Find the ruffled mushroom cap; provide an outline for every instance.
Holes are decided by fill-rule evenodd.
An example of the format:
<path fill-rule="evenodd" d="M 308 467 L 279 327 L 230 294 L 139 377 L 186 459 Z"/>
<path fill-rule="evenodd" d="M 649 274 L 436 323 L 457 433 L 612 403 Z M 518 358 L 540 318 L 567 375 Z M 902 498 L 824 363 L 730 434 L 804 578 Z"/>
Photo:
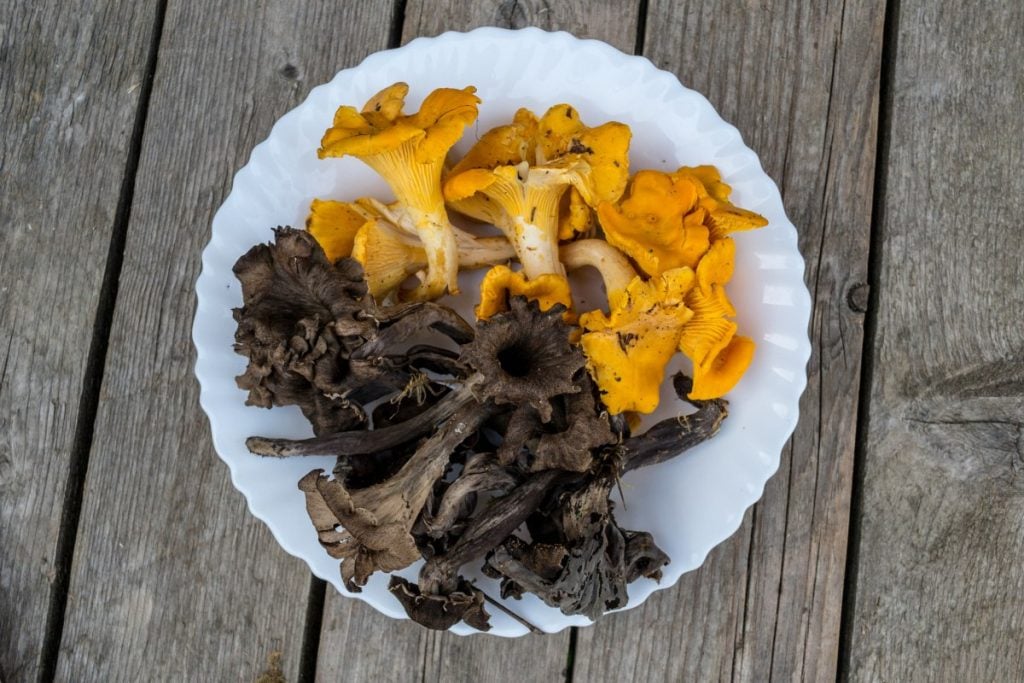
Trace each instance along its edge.
<path fill-rule="evenodd" d="M 607 122 L 592 129 L 584 125 L 577 110 L 568 104 L 559 104 L 550 108 L 539 121 L 539 140 L 538 163 L 543 164 L 541 157 L 548 160 L 569 158 L 585 161 L 591 169 L 584 183 L 573 183 L 584 202 L 591 207 L 597 207 L 601 202 L 618 200 L 625 190 L 629 176 L 628 151 L 632 133 L 627 125 L 617 122 Z"/>
<path fill-rule="evenodd" d="M 399 600 L 409 617 L 417 623 L 428 628 L 438 630 L 447 630 L 460 621 L 464 621 L 469 625 L 481 631 L 490 631 L 489 616 L 484 606 L 484 595 L 464 579 L 459 577 L 457 590 L 441 594 L 423 594 L 418 585 L 397 576 L 392 576 L 389 583 L 389 591 Z"/>
<path fill-rule="evenodd" d="M 688 394 L 688 398 L 696 400 L 707 400 L 721 397 L 733 389 L 742 377 L 751 363 L 756 346 L 753 340 L 747 337 L 736 335 L 729 342 L 709 363 L 694 366 L 693 390 Z"/>
<path fill-rule="evenodd" d="M 689 178 L 695 180 L 700 185 L 701 193 L 699 204 L 707 212 L 703 223 L 710 229 L 710 237 L 712 241 L 721 239 L 734 232 L 745 231 L 766 226 L 768 222 L 766 218 L 754 212 L 736 206 L 729 201 L 731 187 L 722 181 L 717 169 L 713 166 L 699 166 L 697 167 L 681 167 L 673 174 L 673 178 Z"/>
<path fill-rule="evenodd" d="M 402 473 L 380 484 L 350 492 L 341 481 L 328 479 L 320 470 L 313 470 L 299 481 L 299 487 L 306 496 L 307 510 L 318 532 L 319 540 L 331 557 L 342 560 L 341 571 L 346 588 L 357 593 L 375 571 L 394 571 L 404 568 L 419 559 L 420 554 L 409 531 L 434 481 L 425 475 L 418 486 Z M 400 482 L 413 484 L 409 491 L 411 499 L 403 500 L 401 488 L 394 485 Z"/>
<path fill-rule="evenodd" d="M 401 113 L 408 87 L 405 83 L 395 83 L 371 98 L 361 112 L 350 106 L 342 106 L 337 110 L 332 127 L 324 134 L 318 154 L 321 158 L 351 155 L 359 158 L 379 173 L 388 183 L 408 214 L 426 250 L 429 264 L 426 279 L 415 293 L 416 298 L 435 298 L 443 294 L 446 287 L 453 293 L 457 292 L 458 256 L 454 234 L 445 211 L 440 182 L 444 161 L 448 151 L 461 136 L 464 128 L 476 119 L 479 100 L 472 86 L 461 90 L 441 88 L 426 96 L 418 113 L 407 115 Z"/>
<path fill-rule="evenodd" d="M 694 287 L 695 275 L 689 268 L 677 268 L 645 281 L 635 278 L 623 292 L 609 297 L 610 315 L 597 310 L 581 315 L 580 323 L 584 331 L 580 342 L 587 357 L 588 367 L 598 386 L 604 403 L 612 414 L 628 411 L 651 413 L 657 406 L 665 368 L 679 345 L 684 326 L 694 314 L 685 304 L 687 293 Z"/>
<path fill-rule="evenodd" d="M 562 320 L 562 308 L 558 305 L 543 313 L 537 303 L 515 295 L 510 302 L 510 310 L 479 322 L 475 339 L 462 347 L 461 360 L 477 370 L 484 378 L 476 393 L 481 401 L 490 400 L 497 404 L 531 405 L 545 422 L 549 421 L 552 413 L 551 399 L 556 396 L 578 392 L 579 388 L 573 379 L 576 372 L 584 366 L 585 360 L 579 348 L 568 341 L 572 328 Z"/>
<path fill-rule="evenodd" d="M 235 379 L 239 387 L 248 392 L 247 404 L 268 408 L 274 405 L 298 405 L 318 434 L 356 427 L 363 419 L 361 411 L 341 397 L 350 374 L 345 358 L 348 352 L 362 344 L 374 331 L 373 323 L 363 315 L 372 308 L 359 264 L 349 259 L 331 264 L 314 238 L 308 232 L 280 227 L 275 232 L 275 244 L 258 244 L 238 260 L 233 269 L 242 286 L 243 306 L 232 311 L 236 322 L 235 351 L 249 359 L 245 372 Z"/>
<path fill-rule="evenodd" d="M 511 124 L 496 127 L 486 132 L 458 163 L 451 169 L 450 176 L 454 176 L 471 169 L 492 169 L 502 166 L 514 166 L 524 161 L 531 165 L 536 163 L 536 150 L 539 121 L 529 109 L 521 108 L 515 114 Z"/>
<path fill-rule="evenodd" d="M 306 230 L 313 236 L 323 249 L 328 260 L 333 263 L 343 258 L 351 255 L 356 234 L 367 221 L 367 214 L 355 205 L 348 202 L 314 199 L 311 204 L 309 214 L 306 220 Z"/>
<path fill-rule="evenodd" d="M 513 297 L 520 296 L 537 302 L 541 311 L 547 311 L 559 304 L 566 309 L 563 315 L 569 322 L 574 319 L 571 309 L 572 301 L 569 283 L 563 275 L 547 274 L 528 280 L 522 272 L 514 271 L 502 264 L 489 269 L 481 283 L 480 302 L 474 311 L 478 320 L 486 320 L 498 313 L 509 310 L 509 300 Z"/>
<path fill-rule="evenodd" d="M 707 252 L 701 259 L 696 269 L 697 280 L 698 284 L 704 293 L 710 294 L 713 285 L 718 284 L 724 285 L 731 279 L 735 266 L 735 241 L 730 238 L 723 238 L 713 242 Z"/>
<path fill-rule="evenodd" d="M 379 171 L 388 168 L 389 157 L 398 157 L 395 152 L 411 140 L 414 144 L 401 150 L 419 164 L 432 165 L 443 161 L 448 151 L 460 138 L 465 127 L 475 121 L 480 100 L 475 94 L 476 89 L 471 86 L 463 89 L 439 88 L 430 93 L 424 100 L 419 111 L 410 115 L 402 115 L 404 101 L 409 89 L 406 83 L 394 83 L 378 93 L 368 101 L 361 112 L 350 106 L 342 106 L 336 111 L 332 127 L 324 134 L 318 154 L 322 158 L 352 155 L 362 159 Z"/>
<path fill-rule="evenodd" d="M 369 290 L 376 300 L 382 301 L 392 292 L 397 289 L 405 279 L 423 268 L 427 261 L 426 253 L 419 242 L 379 219 L 372 219 L 361 226 L 353 240 L 352 257 L 363 265 Z"/>
<path fill-rule="evenodd" d="M 703 189 L 701 196 L 709 196 L 715 200 L 721 202 L 727 201 L 731 193 L 731 187 L 721 181 L 720 173 L 714 165 L 702 165 L 694 167 L 681 166 L 672 176 L 686 176 L 697 180 L 701 185 Z"/>
<path fill-rule="evenodd" d="M 566 158 L 585 161 L 591 170 L 591 177 L 584 187 L 573 192 L 574 213 L 583 214 L 583 208 L 596 205 L 602 201 L 616 201 L 625 189 L 629 177 L 628 152 L 631 135 L 629 127 L 621 123 L 611 121 L 591 129 L 584 125 L 575 109 L 566 103 L 551 107 L 540 120 L 528 109 L 522 108 L 517 111 L 511 124 L 496 127 L 484 134 L 474 146 L 452 169 L 450 178 L 470 169 L 495 169 L 502 166 L 516 166 L 525 161 L 529 166 L 544 166 L 548 161 Z M 489 219 L 472 211 L 473 205 L 468 205 L 466 214 L 481 220 Z M 572 223 L 579 229 L 585 222 L 578 216 Z"/>
<path fill-rule="evenodd" d="M 698 182 L 688 177 L 673 178 L 669 174 L 647 170 L 638 172 L 634 177 L 628 195 L 619 205 L 604 201 L 597 208 L 598 217 L 608 242 L 630 256 L 645 273 L 654 276 L 674 268 L 685 267 L 694 268 L 709 246 L 709 230 L 704 224 L 705 211 L 697 205 L 702 187 Z"/>

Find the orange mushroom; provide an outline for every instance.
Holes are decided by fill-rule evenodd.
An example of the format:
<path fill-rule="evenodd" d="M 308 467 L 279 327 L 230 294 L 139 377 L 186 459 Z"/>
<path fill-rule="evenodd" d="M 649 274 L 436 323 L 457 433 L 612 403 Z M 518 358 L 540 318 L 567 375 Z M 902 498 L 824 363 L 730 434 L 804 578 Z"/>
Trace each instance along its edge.
<path fill-rule="evenodd" d="M 686 293 L 694 286 L 695 276 L 692 270 L 684 267 L 671 270 L 645 281 L 638 277 L 634 278 L 624 291 L 609 300 L 610 314 L 597 310 L 583 314 L 579 321 L 584 331 L 580 342 L 588 360 L 588 366 L 609 412 L 615 414 L 627 411 L 650 413 L 657 408 L 666 366 L 677 350 L 684 326 L 695 315 L 685 304 Z"/>
<path fill-rule="evenodd" d="M 713 166 L 706 165 L 695 167 L 680 167 L 672 176 L 676 178 L 688 178 L 697 181 L 702 191 L 699 204 L 706 212 L 704 223 L 709 227 L 711 241 L 723 238 L 731 233 L 765 227 L 768 223 L 767 219 L 759 214 L 736 206 L 729 201 L 731 187 L 723 182 L 717 169 Z"/>
<path fill-rule="evenodd" d="M 445 183 L 444 194 L 450 206 L 465 215 L 491 223 L 502 230 L 515 247 L 526 277 L 531 279 L 550 274 L 565 275 L 558 257 L 558 236 L 584 229 L 589 220 L 588 211 L 602 201 L 615 201 L 623 191 L 628 177 L 629 127 L 617 122 L 609 122 L 594 128 L 586 127 L 573 107 L 563 104 L 553 107 L 539 120 L 526 109 L 518 110 L 512 123 L 489 130 L 452 170 Z M 569 192 L 567 218 L 560 217 L 563 196 Z"/>
<path fill-rule="evenodd" d="M 519 295 L 537 301 L 541 311 L 547 311 L 557 304 L 565 306 L 567 310 L 564 316 L 568 322 L 576 318 L 571 311 L 572 300 L 568 282 L 564 276 L 552 274 L 544 274 L 528 280 L 521 271 L 514 271 L 503 265 L 497 265 L 490 269 L 485 275 L 480 288 L 480 301 L 475 310 L 476 317 L 482 321 L 498 313 L 509 310 L 508 301 L 511 296 Z"/>
<path fill-rule="evenodd" d="M 674 178 L 668 174 L 645 169 L 634 176 L 627 195 L 618 205 L 606 201 L 598 205 L 597 214 L 607 241 L 630 256 L 645 273 L 653 276 L 678 267 L 694 268 L 710 245 L 708 228 L 704 225 L 705 211 L 697 205 L 702 187 L 697 181 L 687 177 Z"/>
<path fill-rule="evenodd" d="M 336 112 L 332 127 L 324 134 L 318 154 L 321 158 L 354 155 L 378 172 L 388 183 L 407 214 L 426 251 L 428 267 L 425 279 L 413 294 L 414 298 L 427 299 L 439 297 L 447 290 L 457 293 L 458 256 L 455 236 L 447 215 L 441 190 L 441 174 L 447 152 L 461 136 L 465 126 L 476 120 L 479 101 L 472 86 L 461 90 L 441 88 L 429 93 L 416 114 L 402 115 L 408 85 L 398 82 L 378 93 L 366 103 L 361 112 L 350 106 L 342 106 Z"/>

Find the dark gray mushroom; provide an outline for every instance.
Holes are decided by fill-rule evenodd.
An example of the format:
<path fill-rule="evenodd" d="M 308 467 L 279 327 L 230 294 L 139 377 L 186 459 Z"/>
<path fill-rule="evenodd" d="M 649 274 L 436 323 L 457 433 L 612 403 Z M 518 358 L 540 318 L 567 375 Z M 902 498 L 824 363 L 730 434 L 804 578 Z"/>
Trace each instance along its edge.
<path fill-rule="evenodd" d="M 475 393 L 482 380 L 481 375 L 473 375 L 458 389 L 422 412 L 403 422 L 385 426 L 379 429 L 349 431 L 299 440 L 271 438 L 254 436 L 247 439 L 245 443 L 252 453 L 265 456 L 282 457 L 309 455 L 340 455 L 351 456 L 372 453 L 400 445 L 425 435 L 447 420 L 459 410 L 469 405 L 479 405 Z"/>
<path fill-rule="evenodd" d="M 540 312 L 538 303 L 519 296 L 510 298 L 510 310 L 478 323 L 476 337 L 472 342 L 463 346 L 461 359 L 485 377 L 480 392 L 481 399 L 516 406 L 530 405 L 545 423 L 550 420 L 552 412 L 550 401 L 555 396 L 580 391 L 573 377 L 585 364 L 585 359 L 579 347 L 570 343 L 572 328 L 561 319 L 564 308 L 558 305 L 545 312 Z"/>
<path fill-rule="evenodd" d="M 549 470 L 533 475 L 505 496 L 498 499 L 471 522 L 457 543 L 446 553 L 429 558 L 420 571 L 418 585 L 411 584 L 403 579 L 392 577 L 389 588 L 399 599 L 410 618 L 429 628 L 446 629 L 461 619 L 481 630 L 489 630 L 484 611 L 482 619 L 475 606 L 479 603 L 481 612 L 483 595 L 479 594 L 479 601 L 466 602 L 465 596 L 468 585 L 458 572 L 463 565 L 483 557 L 522 524 L 564 473 Z M 445 615 L 446 619 L 438 619 L 438 613 Z M 473 612 L 467 617 L 467 612 L 472 608 Z"/>
<path fill-rule="evenodd" d="M 376 485 L 351 491 L 341 481 L 328 479 L 320 470 L 311 471 L 299 482 L 299 488 L 306 494 L 307 510 L 317 529 L 320 540 L 331 556 L 342 560 L 341 573 L 348 590 L 358 591 L 374 571 L 392 571 L 406 567 L 421 557 L 410 532 L 435 483 L 444 473 L 452 450 L 473 432 L 486 417 L 487 407 L 472 403 L 463 407 L 430 438 L 421 445 L 405 465 L 392 477 Z"/>
<path fill-rule="evenodd" d="M 562 494 L 551 512 L 553 524 L 558 528 L 559 542 L 542 541 L 528 543 L 515 536 L 508 538 L 488 556 L 486 566 L 492 576 L 503 578 L 502 596 L 519 597 L 526 591 L 536 594 L 549 605 L 557 607 L 565 614 L 583 614 L 594 620 L 608 610 L 624 606 L 628 600 L 627 585 L 640 576 L 660 577 L 660 569 L 669 559 L 646 534 L 641 538 L 634 532 L 621 529 L 614 520 L 609 493 L 615 481 L 607 476 L 591 481 L 578 490 Z"/>
<path fill-rule="evenodd" d="M 641 435 L 630 437 L 623 442 L 622 447 L 625 460 L 624 470 L 628 471 L 660 463 L 672 458 L 717 434 L 728 413 L 726 400 L 720 399 L 696 401 L 685 398 L 692 388 L 692 379 L 678 372 L 673 378 L 673 387 L 679 397 L 697 407 L 697 411 L 691 414 L 667 419 L 656 424 Z"/>
<path fill-rule="evenodd" d="M 475 453 L 470 456 L 456 479 L 446 486 L 435 505 L 424 508 L 421 520 L 424 534 L 433 538 L 438 538 L 451 532 L 456 522 L 469 516 L 475 507 L 479 493 L 506 493 L 517 485 L 520 479 L 512 468 L 506 467 L 496 460 L 492 453 Z"/>
<path fill-rule="evenodd" d="M 559 397 L 565 405 L 556 429 L 543 429 L 528 467 L 532 471 L 555 469 L 578 472 L 585 472 L 594 465 L 594 450 L 616 442 L 616 436 L 610 427 L 608 414 L 600 408 L 594 397 L 594 385 L 588 373 L 582 371 L 577 381 L 581 391 Z"/>
<path fill-rule="evenodd" d="M 264 407 L 275 405 L 298 405 L 318 434 L 357 427 L 366 419 L 361 410 L 340 396 L 344 388 L 340 383 L 347 373 L 344 359 L 349 349 L 359 345 L 372 330 L 372 324 L 360 322 L 358 316 L 371 306 L 359 263 L 346 259 L 335 265 L 329 263 L 315 240 L 306 232 L 287 228 L 276 228 L 274 244 L 257 245 L 239 259 L 233 269 L 242 286 L 243 306 L 232 311 L 236 321 L 235 350 L 249 359 L 246 371 L 237 378 L 238 386 L 249 392 L 246 404 Z"/>

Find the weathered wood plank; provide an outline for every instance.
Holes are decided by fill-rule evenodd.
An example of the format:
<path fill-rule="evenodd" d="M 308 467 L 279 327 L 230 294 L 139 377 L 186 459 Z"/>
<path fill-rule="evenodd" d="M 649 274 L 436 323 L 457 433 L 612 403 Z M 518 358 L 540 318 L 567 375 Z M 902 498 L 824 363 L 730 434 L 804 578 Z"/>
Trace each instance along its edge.
<path fill-rule="evenodd" d="M 351 63 L 386 44 L 391 2 L 310 3 L 283 1 L 223 3 L 171 2 L 168 8 L 144 140 L 94 443 L 90 460 L 58 672 L 61 680 L 252 680 L 265 666 L 269 652 L 282 650 L 284 672 L 293 681 L 298 667 L 310 575 L 304 564 L 286 555 L 248 512 L 212 449 L 197 397 L 190 332 L 195 305 L 193 288 L 212 215 L 227 192 L 232 175 L 275 120 L 302 99 L 310 86 L 328 79 L 340 64 Z"/>
<path fill-rule="evenodd" d="M 50 601 L 60 559 L 56 557 L 69 469 L 80 419 L 91 422 L 92 409 L 79 413 L 83 394 L 87 395 L 90 343 L 100 301 L 100 292 L 122 191 L 122 180 L 132 152 L 133 130 L 159 3 L 120 1 L 101 3 L 43 0 L 34 3 L 4 2 L 0 8 L 0 288 L 0 680 L 35 680 L 39 674 Z"/>
<path fill-rule="evenodd" d="M 808 367 L 808 387 L 801 401 L 801 421 L 764 496 L 736 535 L 714 551 L 702 569 L 682 578 L 680 587 L 653 596 L 645 606 L 580 631 L 575 668 L 577 680 L 832 679 L 836 668 L 863 329 L 863 317 L 873 177 L 883 5 L 880 0 L 817 3 L 798 0 L 781 3 L 674 2 L 651 0 L 644 51 L 657 65 L 677 73 L 683 83 L 706 94 L 726 119 L 737 125 L 772 177 L 778 179 L 789 215 L 800 232 L 800 248 L 807 261 L 806 277 L 815 306 L 810 332 L 815 353 Z"/>
<path fill-rule="evenodd" d="M 635 47 L 639 2 L 616 0 L 573 0 L 554 2 L 543 0 L 474 0 L 470 2 L 455 0 L 409 0 L 406 9 L 403 32 L 403 43 L 419 36 L 434 36 L 449 30 L 464 31 L 481 26 L 493 26 L 516 29 L 534 26 L 551 31 L 563 30 L 582 38 L 595 38 L 606 42 L 628 53 L 632 53 Z"/>
<path fill-rule="evenodd" d="M 1020 218 L 1024 213 L 1024 70 L 1024 6 L 1017 0 L 992 1 L 981 12 L 957 2 L 904 0 L 899 5 L 892 79 L 891 130 L 880 225 L 881 254 L 877 316 L 863 476 L 860 534 L 848 669 L 852 680 L 940 680 L 1019 681 L 1024 675 L 1024 332 L 1024 256 L 1020 236 Z"/>
<path fill-rule="evenodd" d="M 565 673 L 570 631 L 551 636 L 530 636 L 511 641 L 490 637 L 464 638 L 445 633 L 430 633 L 407 623 L 395 623 L 360 602 L 348 600 L 328 589 L 319 655 L 317 678 L 324 680 L 406 680 L 442 681 L 488 680 L 547 681 L 560 679 Z M 407 6 L 402 37 L 404 43 L 420 35 L 433 36 L 448 30 L 468 30 L 485 24 L 513 28 L 536 26 L 549 30 L 566 30 L 578 36 L 599 38 L 630 54 L 634 49 L 639 5 L 606 0 L 599 2 L 578 1 L 551 3 L 530 0 L 516 2 L 433 0 L 410 0 Z M 369 632 L 388 646 L 366 646 L 365 634 Z M 362 653 L 354 661 L 351 652 Z"/>

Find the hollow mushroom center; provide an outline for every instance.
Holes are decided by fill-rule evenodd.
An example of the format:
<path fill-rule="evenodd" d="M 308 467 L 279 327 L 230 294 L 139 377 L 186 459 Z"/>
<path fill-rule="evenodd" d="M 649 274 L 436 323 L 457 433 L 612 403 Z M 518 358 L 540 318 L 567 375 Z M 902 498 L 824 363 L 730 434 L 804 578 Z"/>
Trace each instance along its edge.
<path fill-rule="evenodd" d="M 532 367 L 530 356 L 530 350 L 525 347 L 522 343 L 518 342 L 499 351 L 497 355 L 498 362 L 503 371 L 512 377 L 524 377 L 530 374 Z"/>

